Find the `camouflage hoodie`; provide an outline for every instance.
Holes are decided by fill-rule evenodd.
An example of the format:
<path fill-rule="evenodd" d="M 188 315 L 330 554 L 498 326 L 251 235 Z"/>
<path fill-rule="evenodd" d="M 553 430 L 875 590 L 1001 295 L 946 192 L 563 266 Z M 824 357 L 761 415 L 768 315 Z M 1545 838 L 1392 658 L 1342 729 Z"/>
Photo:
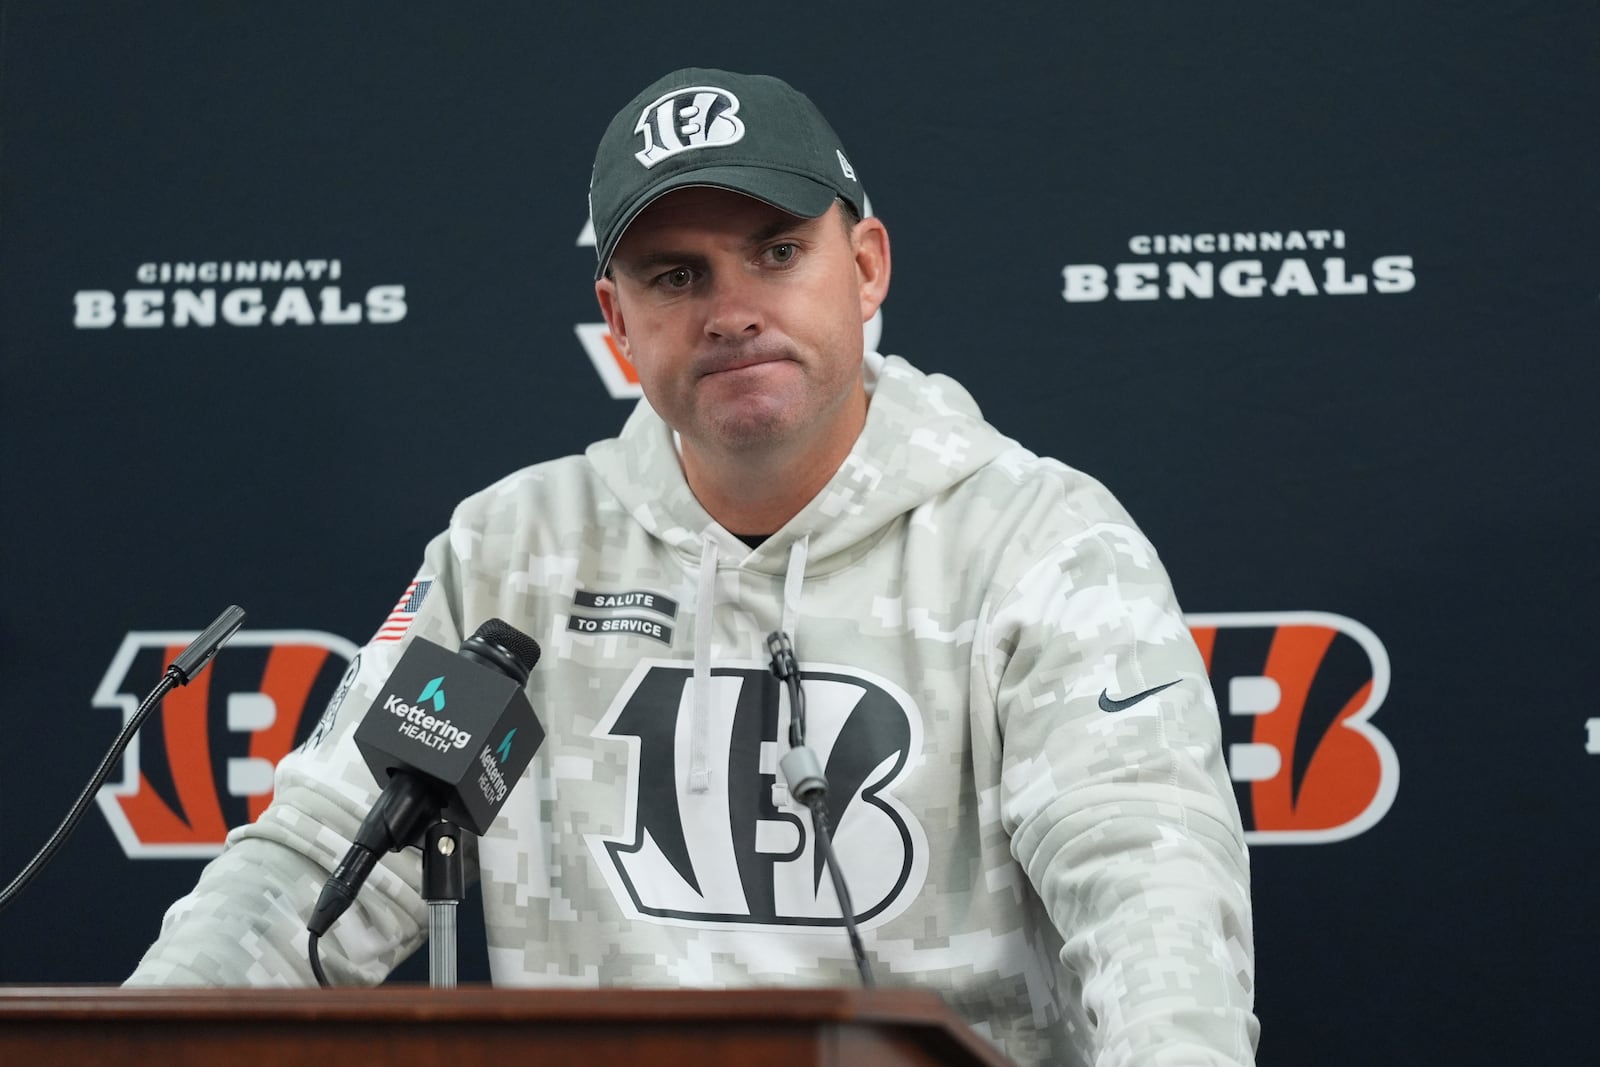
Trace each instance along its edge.
<path fill-rule="evenodd" d="M 549 736 L 476 853 L 494 982 L 503 985 L 649 985 L 852 984 L 856 978 L 834 895 L 800 805 L 788 797 L 776 764 L 787 747 L 788 700 L 768 670 L 764 636 L 779 627 L 791 634 L 802 670 L 810 746 L 825 764 L 837 847 L 877 981 L 934 988 L 1019 1063 L 1251 1063 L 1256 1039 L 1247 862 L 1206 673 L 1155 552 L 1103 486 L 998 434 L 955 381 L 872 355 L 866 369 L 872 396 L 865 430 L 839 472 L 798 515 L 753 551 L 710 519 L 683 481 L 671 432 L 642 401 L 617 438 L 514 474 L 463 502 L 424 555 L 420 606 L 404 640 L 375 640 L 363 650 L 311 742 L 279 765 L 275 802 L 206 869 L 195 891 L 172 907 L 133 984 L 310 983 L 303 919 L 375 795 L 350 735 L 412 635 L 452 647 L 493 616 L 537 638 L 545 651 L 526 688 Z M 334 982 L 376 982 L 423 941 L 427 928 L 415 850 L 387 859 L 321 945 Z"/>

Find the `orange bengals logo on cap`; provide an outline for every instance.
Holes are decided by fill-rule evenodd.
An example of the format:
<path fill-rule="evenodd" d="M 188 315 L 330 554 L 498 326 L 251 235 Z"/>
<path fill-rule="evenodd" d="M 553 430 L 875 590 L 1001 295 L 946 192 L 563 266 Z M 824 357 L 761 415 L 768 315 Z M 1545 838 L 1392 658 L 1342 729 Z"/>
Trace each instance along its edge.
<path fill-rule="evenodd" d="M 102 788 L 96 800 L 129 858 L 207 857 L 219 853 L 228 829 L 254 820 L 272 800 L 274 766 L 311 732 L 318 711 L 328 704 L 357 649 L 345 639 L 318 631 L 240 631 L 193 682 L 168 694 L 126 750 L 122 781 Z M 94 706 L 120 709 L 125 723 L 171 662 L 194 637 L 195 633 L 137 632 L 128 633 L 95 693 Z"/>
<path fill-rule="evenodd" d="M 1400 765 L 1389 740 L 1370 721 L 1387 696 L 1391 671 L 1386 650 L 1373 632 L 1355 620 L 1325 612 L 1190 615 L 1187 619 L 1210 674 L 1220 713 L 1225 750 L 1248 840 L 1254 843 L 1320 843 L 1346 839 L 1368 830 L 1387 813 L 1397 793 Z"/>

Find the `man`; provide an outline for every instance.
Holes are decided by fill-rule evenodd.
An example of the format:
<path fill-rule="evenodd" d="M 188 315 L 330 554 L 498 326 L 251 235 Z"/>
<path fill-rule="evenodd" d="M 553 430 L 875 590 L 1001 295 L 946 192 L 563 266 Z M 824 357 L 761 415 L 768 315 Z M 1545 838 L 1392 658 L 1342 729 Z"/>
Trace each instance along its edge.
<path fill-rule="evenodd" d="M 872 968 L 882 983 L 934 987 L 1019 1063 L 1249 1063 L 1255 1046 L 1247 863 L 1207 678 L 1154 550 L 1098 482 L 1001 437 L 954 381 L 863 351 L 863 328 L 889 289 L 890 243 L 833 131 L 807 99 L 776 79 L 688 69 L 656 81 L 616 116 L 600 142 L 590 193 L 598 247 L 596 292 L 612 334 L 646 392 L 618 438 L 519 472 L 465 501 L 426 553 L 408 633 L 453 648 L 486 617 L 501 617 L 546 646 L 527 688 L 549 737 L 477 852 L 493 974 L 497 984 L 659 985 L 834 984 L 855 981 L 849 946 L 811 835 L 777 772 L 788 715 L 767 672 L 766 633 L 791 635 L 804 677 L 810 744 L 827 766 L 838 851 Z M 303 922 L 375 793 L 350 734 L 404 646 L 380 630 L 313 743 L 281 764 L 274 805 L 207 868 L 195 892 L 174 906 L 134 983 L 309 982 Z M 423 939 L 415 856 L 384 864 L 321 945 L 334 982 L 376 982 Z"/>

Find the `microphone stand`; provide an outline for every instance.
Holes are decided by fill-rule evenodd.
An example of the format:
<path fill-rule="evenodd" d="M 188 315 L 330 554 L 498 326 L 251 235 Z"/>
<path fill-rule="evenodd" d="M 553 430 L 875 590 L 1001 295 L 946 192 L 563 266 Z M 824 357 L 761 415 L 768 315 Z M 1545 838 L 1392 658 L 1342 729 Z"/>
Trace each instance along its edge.
<path fill-rule="evenodd" d="M 429 955 L 430 987 L 435 988 L 456 988 L 458 973 L 458 938 L 457 907 L 464 897 L 465 883 L 463 853 L 467 831 L 441 816 L 425 832 L 422 853 L 422 896 L 429 909 Z"/>
<path fill-rule="evenodd" d="M 320 987 L 332 986 L 320 962 L 319 939 L 348 906 L 383 852 L 419 845 L 422 858 L 421 895 L 428 908 L 428 931 L 430 986 L 434 988 L 455 988 L 458 983 L 458 932 L 457 907 L 465 897 L 464 846 L 469 831 L 443 816 L 443 805 L 407 775 L 410 788 L 393 795 L 399 799 L 388 812 L 381 803 L 370 812 L 352 848 L 326 884 L 308 923 L 308 955 L 311 968 Z M 399 827 L 420 824 L 426 828 L 409 834 Z"/>

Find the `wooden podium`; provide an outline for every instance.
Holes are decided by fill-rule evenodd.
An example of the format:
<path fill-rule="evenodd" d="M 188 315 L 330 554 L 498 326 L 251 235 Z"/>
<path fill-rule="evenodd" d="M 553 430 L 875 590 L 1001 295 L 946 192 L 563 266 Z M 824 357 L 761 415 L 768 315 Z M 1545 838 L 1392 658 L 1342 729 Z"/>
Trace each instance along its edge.
<path fill-rule="evenodd" d="M 183 990 L 88 987 L 0 988 L 0 1064 L 33 1067 L 57 1064 L 92 1064 L 96 1067 L 251 1067 L 346 1067 L 378 1063 L 388 1067 L 511 1067 L 599 1067 L 614 1064 L 774 1067 L 932 1065 L 1010 1067 L 1008 1061 L 969 1029 L 936 995 L 922 991 L 834 989 L 651 990 L 621 989 L 564 990 L 385 986 L 373 989 L 297 990 L 263 989 Z"/>

